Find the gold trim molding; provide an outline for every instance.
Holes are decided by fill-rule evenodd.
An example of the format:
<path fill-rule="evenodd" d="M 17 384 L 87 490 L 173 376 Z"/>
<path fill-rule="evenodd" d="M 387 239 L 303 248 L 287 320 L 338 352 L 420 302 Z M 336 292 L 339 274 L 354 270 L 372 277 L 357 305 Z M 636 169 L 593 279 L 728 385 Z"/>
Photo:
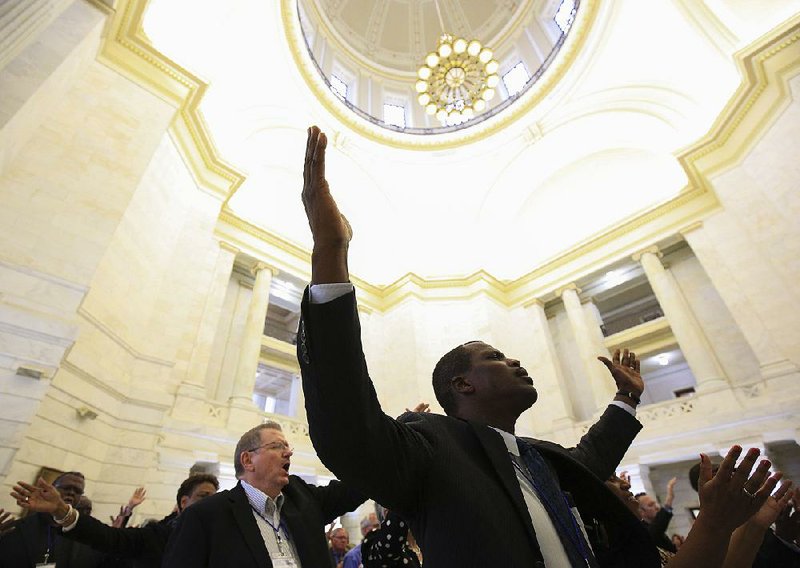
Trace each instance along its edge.
<path fill-rule="evenodd" d="M 227 200 L 244 181 L 245 176 L 230 165 L 221 157 L 213 141 L 205 121 L 199 109 L 200 103 L 209 85 L 185 68 L 156 49 L 144 33 L 143 23 L 149 0 L 120 0 L 109 22 L 106 36 L 98 56 L 99 60 L 176 107 L 177 111 L 169 127 L 169 132 L 199 187 L 222 200 Z"/>
<path fill-rule="evenodd" d="M 465 277 L 426 279 L 411 273 L 386 286 L 376 286 L 353 276 L 360 299 L 366 309 L 384 311 L 411 297 L 426 300 L 465 299 L 484 294 L 505 306 L 520 306 L 534 298 L 547 299 L 558 288 L 614 261 L 627 256 L 702 220 L 720 206 L 708 180 L 709 175 L 733 166 L 744 157 L 790 101 L 788 81 L 800 68 L 800 18 L 799 14 L 736 53 L 734 58 L 742 76 L 741 84 L 706 134 L 675 156 L 688 177 L 688 184 L 676 197 L 620 221 L 615 226 L 586 239 L 515 280 L 501 281 L 483 271 Z M 310 252 L 306 248 L 240 218 L 227 207 L 228 201 L 245 179 L 244 174 L 236 170 L 219 155 L 198 106 L 209 85 L 157 50 L 143 33 L 142 24 L 149 0 L 121 0 L 109 20 L 107 34 L 98 59 L 175 106 L 177 110 L 169 131 L 198 184 L 223 202 L 216 233 L 241 251 L 282 271 L 309 278 Z M 585 22 L 565 48 L 576 51 L 588 32 L 590 24 Z M 584 17 L 593 20 L 599 0 L 586 0 Z M 282 0 L 281 13 L 285 19 L 287 7 L 297 0 Z M 559 60 L 572 61 L 572 55 L 564 54 Z M 643 228 L 648 229 L 636 237 L 632 233 Z"/>

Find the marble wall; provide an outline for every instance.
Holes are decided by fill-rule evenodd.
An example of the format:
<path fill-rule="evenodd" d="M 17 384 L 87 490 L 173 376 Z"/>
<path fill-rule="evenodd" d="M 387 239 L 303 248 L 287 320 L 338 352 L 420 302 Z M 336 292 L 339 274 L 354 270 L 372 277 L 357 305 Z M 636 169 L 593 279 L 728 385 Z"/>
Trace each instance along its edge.
<path fill-rule="evenodd" d="M 8 487 L 18 479 L 33 480 L 42 466 L 83 470 L 99 519 L 115 511 L 137 485 L 146 483 L 150 497 L 138 514 L 146 518 L 170 512 L 176 488 L 195 462 L 218 464 L 224 484 L 232 485 L 231 452 L 240 432 L 265 418 L 256 408 L 233 409 L 227 404 L 235 380 L 239 344 L 252 292 L 231 269 L 236 252 L 215 237 L 221 200 L 199 189 L 168 129 L 177 109 L 95 59 L 106 15 L 90 2 L 63 3 L 39 33 L 16 45 L 14 59 L 0 70 L 0 305 L 0 507 L 9 507 Z M 798 379 L 800 328 L 798 324 L 800 219 L 800 142 L 792 127 L 800 122 L 800 76 L 791 81 L 791 102 L 745 158 L 711 180 L 722 207 L 699 226 L 683 233 L 692 251 L 668 266 L 725 371 L 729 388 L 639 409 L 645 429 L 626 458 L 626 464 L 682 464 L 701 451 L 716 451 L 737 441 L 780 445 L 779 457 L 796 470 Z M 411 297 L 386 312 L 362 310 L 365 352 L 384 410 L 395 416 L 420 401 L 435 403 L 429 377 L 438 358 L 455 345 L 473 339 L 486 340 L 521 361 L 536 379 L 541 401 L 520 420 L 520 432 L 574 444 L 598 411 L 594 384 L 585 380 L 588 361 L 581 360 L 567 313 L 555 309 L 549 320 L 535 305 L 507 307 L 480 291 L 467 300 L 427 300 Z M 309 444 L 301 411 L 297 420 L 285 420 L 288 436 L 297 447 L 296 470 L 311 479 L 328 476 Z M 605 349 L 594 306 L 582 307 L 598 354 Z M 20 367 L 41 375 L 39 379 L 19 375 Z"/>

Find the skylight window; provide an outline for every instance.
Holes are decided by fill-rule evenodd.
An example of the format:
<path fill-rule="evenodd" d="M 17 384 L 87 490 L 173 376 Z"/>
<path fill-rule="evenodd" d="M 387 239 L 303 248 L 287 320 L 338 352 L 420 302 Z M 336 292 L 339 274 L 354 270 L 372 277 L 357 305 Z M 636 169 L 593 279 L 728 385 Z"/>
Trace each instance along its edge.
<path fill-rule="evenodd" d="M 405 108 L 401 106 L 387 103 L 388 104 L 384 104 L 384 122 L 404 129 L 406 125 L 405 116 Z"/>
<path fill-rule="evenodd" d="M 337 76 L 332 74 L 330 80 L 331 86 L 331 90 L 338 96 L 343 99 L 347 99 L 348 86 L 344 81 Z"/>
<path fill-rule="evenodd" d="M 522 91 L 529 80 L 530 76 L 523 62 L 518 62 L 513 68 L 503 75 L 502 79 L 509 96 L 513 96 Z"/>
<path fill-rule="evenodd" d="M 575 0 L 562 0 L 562 1 L 554 17 L 555 22 L 565 34 L 573 22 L 575 5 Z"/>

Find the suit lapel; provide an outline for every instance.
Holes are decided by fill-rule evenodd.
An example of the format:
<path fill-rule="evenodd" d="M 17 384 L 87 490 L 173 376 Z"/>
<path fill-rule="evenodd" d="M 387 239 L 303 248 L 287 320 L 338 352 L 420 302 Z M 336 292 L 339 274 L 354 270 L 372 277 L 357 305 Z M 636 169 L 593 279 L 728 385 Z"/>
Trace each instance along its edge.
<path fill-rule="evenodd" d="M 261 533 L 253 516 L 253 512 L 243 488 L 238 483 L 229 493 L 234 517 L 245 541 L 250 549 L 256 561 L 257 566 L 261 568 L 268 568 L 272 566 Z"/>
<path fill-rule="evenodd" d="M 306 565 L 312 560 L 308 557 L 314 546 L 309 542 L 307 533 L 304 529 L 304 525 L 302 515 L 293 502 L 286 495 L 281 512 L 282 519 L 286 524 L 290 537 L 298 554 L 301 564 Z"/>
<path fill-rule="evenodd" d="M 527 506 L 525 503 L 523 495 L 505 444 L 499 434 L 486 426 L 468 422 L 484 449 L 502 484 L 518 513 L 521 517 L 527 533 L 533 543 L 534 547 L 538 550 L 538 543 Z"/>

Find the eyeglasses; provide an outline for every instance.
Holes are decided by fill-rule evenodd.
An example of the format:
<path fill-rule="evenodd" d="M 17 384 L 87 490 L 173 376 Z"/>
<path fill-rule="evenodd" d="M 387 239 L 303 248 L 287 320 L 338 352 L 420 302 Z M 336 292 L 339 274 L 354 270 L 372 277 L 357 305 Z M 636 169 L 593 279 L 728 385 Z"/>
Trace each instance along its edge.
<path fill-rule="evenodd" d="M 274 450 L 278 450 L 282 453 L 293 453 L 294 448 L 286 442 L 274 442 L 265 444 L 245 450 L 249 452 L 254 452 L 263 449 Z"/>

